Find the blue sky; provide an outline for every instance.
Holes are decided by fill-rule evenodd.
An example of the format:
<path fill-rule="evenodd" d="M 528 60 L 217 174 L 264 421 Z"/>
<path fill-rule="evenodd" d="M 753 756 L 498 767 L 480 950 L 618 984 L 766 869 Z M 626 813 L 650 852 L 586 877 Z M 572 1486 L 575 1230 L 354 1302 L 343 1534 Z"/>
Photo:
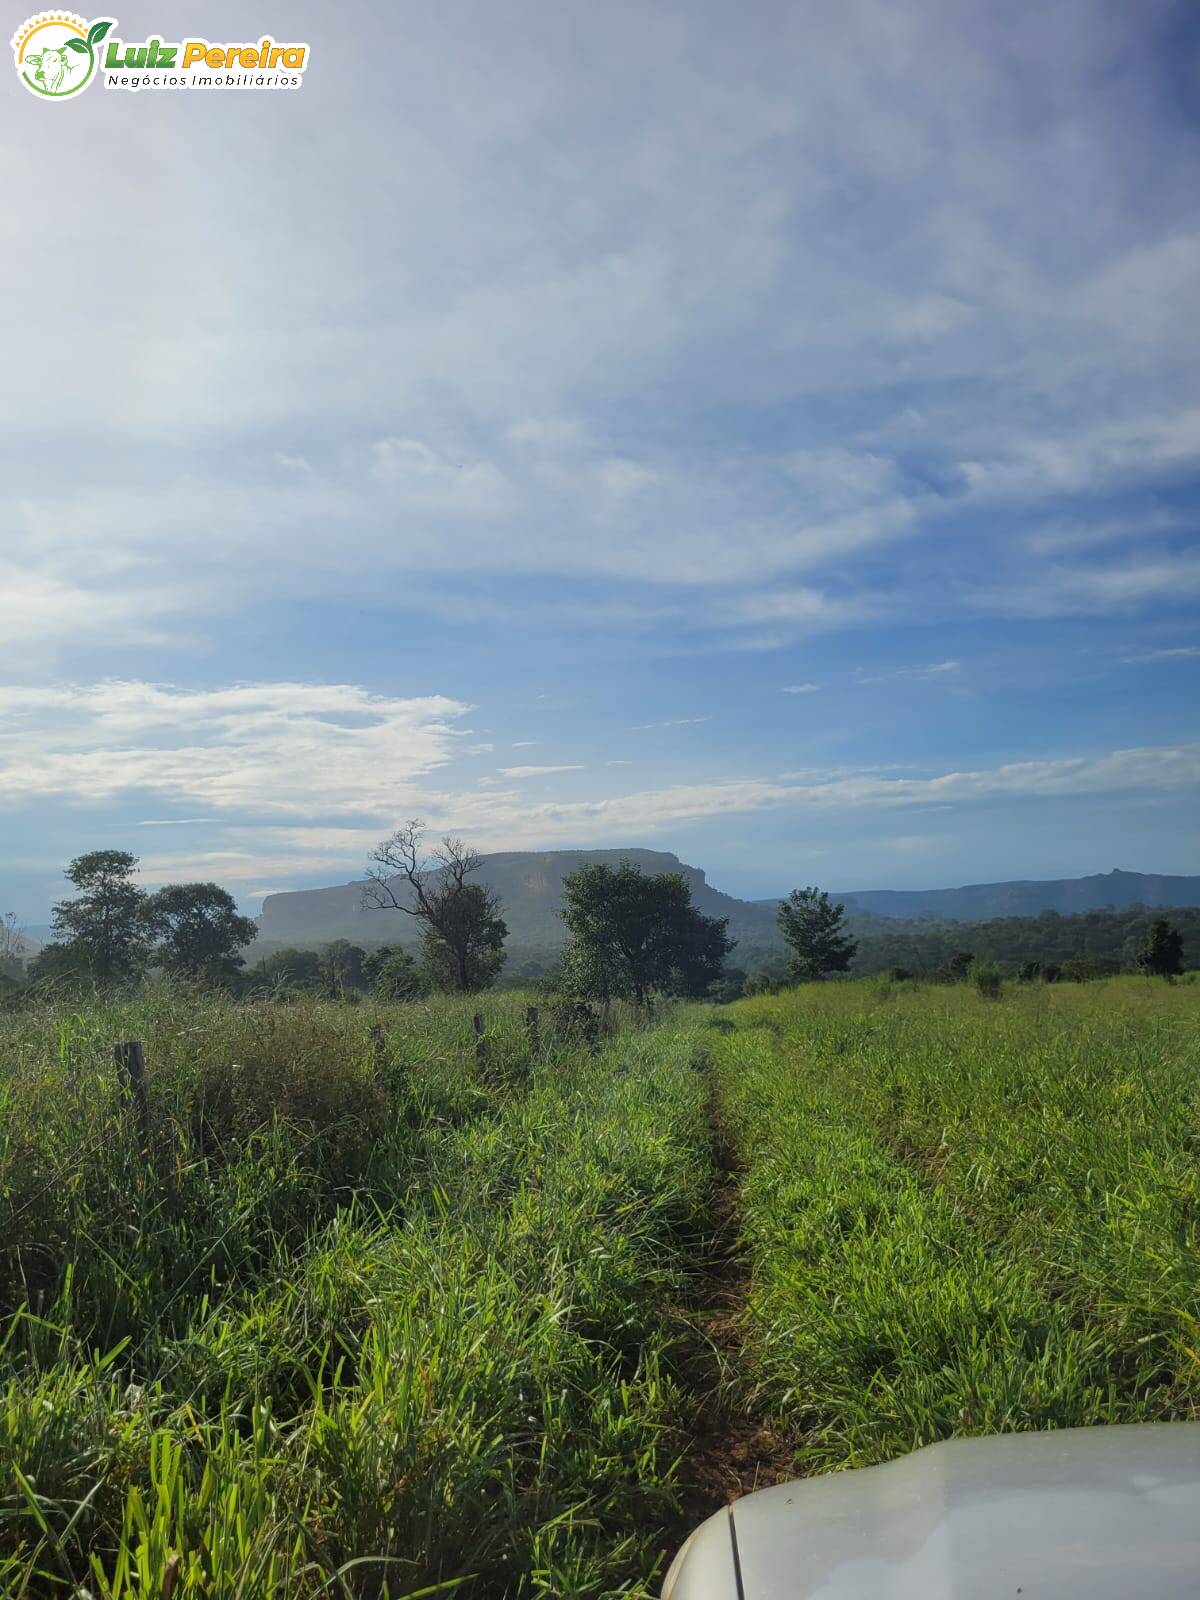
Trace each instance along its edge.
<path fill-rule="evenodd" d="M 37 102 L 11 77 L 4 96 L 6 381 L 0 390 L 0 908 L 42 923 L 72 854 L 106 845 L 137 852 L 147 881 L 216 877 L 253 910 L 264 892 L 352 877 L 373 841 L 412 814 L 491 849 L 640 844 L 675 850 L 733 893 L 768 895 L 808 881 L 847 891 L 1131 869 L 1198 873 L 1200 625 L 1200 25 L 1186 3 L 568 4 L 121 8 L 120 36 L 304 37 L 313 48 L 304 88 L 289 94 L 87 93 L 61 106 Z"/>

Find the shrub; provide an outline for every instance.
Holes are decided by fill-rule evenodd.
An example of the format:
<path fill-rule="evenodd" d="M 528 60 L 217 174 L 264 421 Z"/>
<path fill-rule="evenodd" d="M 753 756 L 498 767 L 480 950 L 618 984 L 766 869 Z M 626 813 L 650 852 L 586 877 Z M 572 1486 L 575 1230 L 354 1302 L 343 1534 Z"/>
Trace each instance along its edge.
<path fill-rule="evenodd" d="M 978 964 L 972 966 L 970 975 L 972 981 L 981 997 L 990 1000 L 998 1000 L 1001 996 L 1003 984 L 1001 969 L 994 964 Z"/>

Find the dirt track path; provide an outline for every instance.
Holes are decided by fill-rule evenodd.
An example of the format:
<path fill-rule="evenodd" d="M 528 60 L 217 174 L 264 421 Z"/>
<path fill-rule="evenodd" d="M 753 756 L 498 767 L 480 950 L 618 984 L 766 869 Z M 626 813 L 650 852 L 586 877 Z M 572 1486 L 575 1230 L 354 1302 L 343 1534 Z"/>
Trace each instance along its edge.
<path fill-rule="evenodd" d="M 710 1121 L 713 1175 L 712 1215 L 713 1231 L 697 1286 L 691 1321 L 694 1329 L 694 1353 L 687 1375 L 696 1403 L 687 1428 L 690 1440 L 681 1469 L 687 1530 L 744 1494 L 796 1476 L 792 1453 L 785 1441 L 739 1406 L 726 1381 L 728 1374 L 737 1371 L 742 1358 L 742 1323 L 750 1274 L 739 1240 L 739 1177 L 734 1149 L 724 1122 L 719 1089 L 714 1079 L 711 1084 Z"/>

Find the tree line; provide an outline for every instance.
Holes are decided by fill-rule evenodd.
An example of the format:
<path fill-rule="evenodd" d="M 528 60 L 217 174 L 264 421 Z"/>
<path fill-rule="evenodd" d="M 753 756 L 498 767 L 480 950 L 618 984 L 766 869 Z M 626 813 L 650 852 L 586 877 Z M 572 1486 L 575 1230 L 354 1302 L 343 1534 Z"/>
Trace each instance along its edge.
<path fill-rule="evenodd" d="M 370 993 L 387 1000 L 413 1000 L 434 992 L 477 993 L 494 985 L 505 965 L 507 928 L 498 894 L 476 880 L 485 858 L 454 835 L 429 845 L 423 823 L 413 818 L 371 851 L 361 907 L 412 919 L 418 934 L 416 953 L 397 942 L 368 950 L 342 938 L 317 950 L 277 949 L 247 968 L 242 952 L 257 937 L 257 924 L 239 913 L 230 893 L 212 882 L 174 883 L 149 894 L 134 882 L 138 859 L 126 851 L 99 850 L 75 858 L 65 872 L 77 893 L 53 907 L 54 939 L 23 967 L 13 919 L 0 923 L 0 984 L 104 985 L 134 981 L 149 971 L 241 993 L 313 992 L 335 1000 Z M 583 865 L 564 880 L 561 916 L 568 936 L 550 986 L 588 1004 L 625 997 L 640 1005 L 659 995 L 730 1000 L 779 985 L 875 971 L 956 982 L 996 966 L 997 977 L 1091 977 L 1124 968 L 1173 977 L 1184 968 L 1184 933 L 1145 912 L 1007 919 L 978 924 L 907 924 L 876 931 L 887 919 L 871 918 L 871 938 L 856 938 L 842 905 L 814 886 L 795 890 L 778 906 L 777 921 L 786 954 L 750 975 L 729 961 L 737 942 L 728 934 L 728 919 L 708 917 L 692 904 L 690 885 L 682 874 L 649 874 L 627 863 Z M 1083 924 L 1084 941 L 1099 928 L 1107 945 L 1123 930 L 1120 958 L 1092 949 L 1059 962 L 1053 937 L 1065 924 Z M 997 965 L 996 938 L 1017 955 L 1005 971 Z M 1184 917 L 1200 934 L 1200 910 Z"/>
<path fill-rule="evenodd" d="M 103 985 L 131 981 L 152 967 L 181 978 L 217 985 L 230 981 L 243 963 L 239 951 L 253 939 L 258 929 L 252 919 L 242 916 L 229 892 L 212 882 L 173 883 L 149 894 L 133 882 L 138 858 L 121 850 L 97 850 L 74 858 L 64 873 L 78 892 L 53 907 L 54 938 L 26 964 L 29 981 L 87 981 Z"/>
<path fill-rule="evenodd" d="M 405 1000 L 440 991 L 474 993 L 492 986 L 505 965 L 507 928 L 497 893 L 477 879 L 484 857 L 453 835 L 429 846 L 424 825 L 414 818 L 372 850 L 362 900 L 363 911 L 393 913 L 412 919 L 419 933 L 416 953 L 395 942 L 368 951 L 344 939 L 317 950 L 277 949 L 247 969 L 242 951 L 257 937 L 257 924 L 241 914 L 228 891 L 209 881 L 168 885 L 150 894 L 136 884 L 137 858 L 124 850 L 98 850 L 76 857 L 64 872 L 76 893 L 53 907 L 54 938 L 23 966 L 13 920 L 6 921 L 7 943 L 0 947 L 0 978 L 43 986 L 113 985 L 132 982 L 151 972 L 236 991 L 307 990 L 335 998 L 370 992 L 387 999 Z M 725 919 L 705 916 L 692 902 L 690 885 L 682 874 L 649 875 L 633 865 L 584 865 L 566 879 L 561 913 L 567 936 L 553 986 L 587 1002 L 624 997 L 642 1005 L 655 995 L 728 998 L 740 991 L 746 976 L 727 964 L 735 945 Z M 842 911 L 817 890 L 796 891 L 780 910 L 780 927 L 793 952 L 795 977 L 813 977 L 844 969 L 855 949 L 841 927 Z"/>
<path fill-rule="evenodd" d="M 1158 909 L 1143 906 L 1065 914 L 1049 910 L 1033 917 L 1009 917 L 971 923 L 950 922 L 932 918 L 902 919 L 857 916 L 852 924 L 860 945 L 850 970 L 855 977 L 901 971 L 923 977 L 952 977 L 951 965 L 965 953 L 977 964 L 996 964 L 1008 976 L 1017 977 L 1036 967 L 1041 975 L 1076 981 L 1139 970 L 1138 959 L 1156 922 L 1163 921 L 1180 937 L 1180 965 L 1195 964 L 1200 955 L 1200 908 L 1172 908 L 1168 918 Z"/>

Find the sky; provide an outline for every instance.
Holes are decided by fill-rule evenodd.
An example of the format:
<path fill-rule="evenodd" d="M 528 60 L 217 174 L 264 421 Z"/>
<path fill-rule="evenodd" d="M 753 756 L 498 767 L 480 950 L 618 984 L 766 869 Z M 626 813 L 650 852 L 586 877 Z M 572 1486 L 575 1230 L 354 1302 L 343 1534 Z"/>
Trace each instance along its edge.
<path fill-rule="evenodd" d="M 87 92 L 57 105 L 26 93 L 11 68 L 0 94 L 0 275 L 6 307 L 0 423 L 0 910 L 43 924 L 73 855 L 103 846 L 137 854 L 144 883 L 213 878 L 255 911 L 266 893 L 356 877 L 372 844 L 410 816 L 489 849 L 643 846 L 675 851 L 732 894 L 929 886 L 1111 870 L 1200 873 L 1200 11 L 1162 0 L 661 3 L 181 4 L 119 7 L 121 38 L 304 39 L 312 49 L 302 88 L 286 92 Z"/>

